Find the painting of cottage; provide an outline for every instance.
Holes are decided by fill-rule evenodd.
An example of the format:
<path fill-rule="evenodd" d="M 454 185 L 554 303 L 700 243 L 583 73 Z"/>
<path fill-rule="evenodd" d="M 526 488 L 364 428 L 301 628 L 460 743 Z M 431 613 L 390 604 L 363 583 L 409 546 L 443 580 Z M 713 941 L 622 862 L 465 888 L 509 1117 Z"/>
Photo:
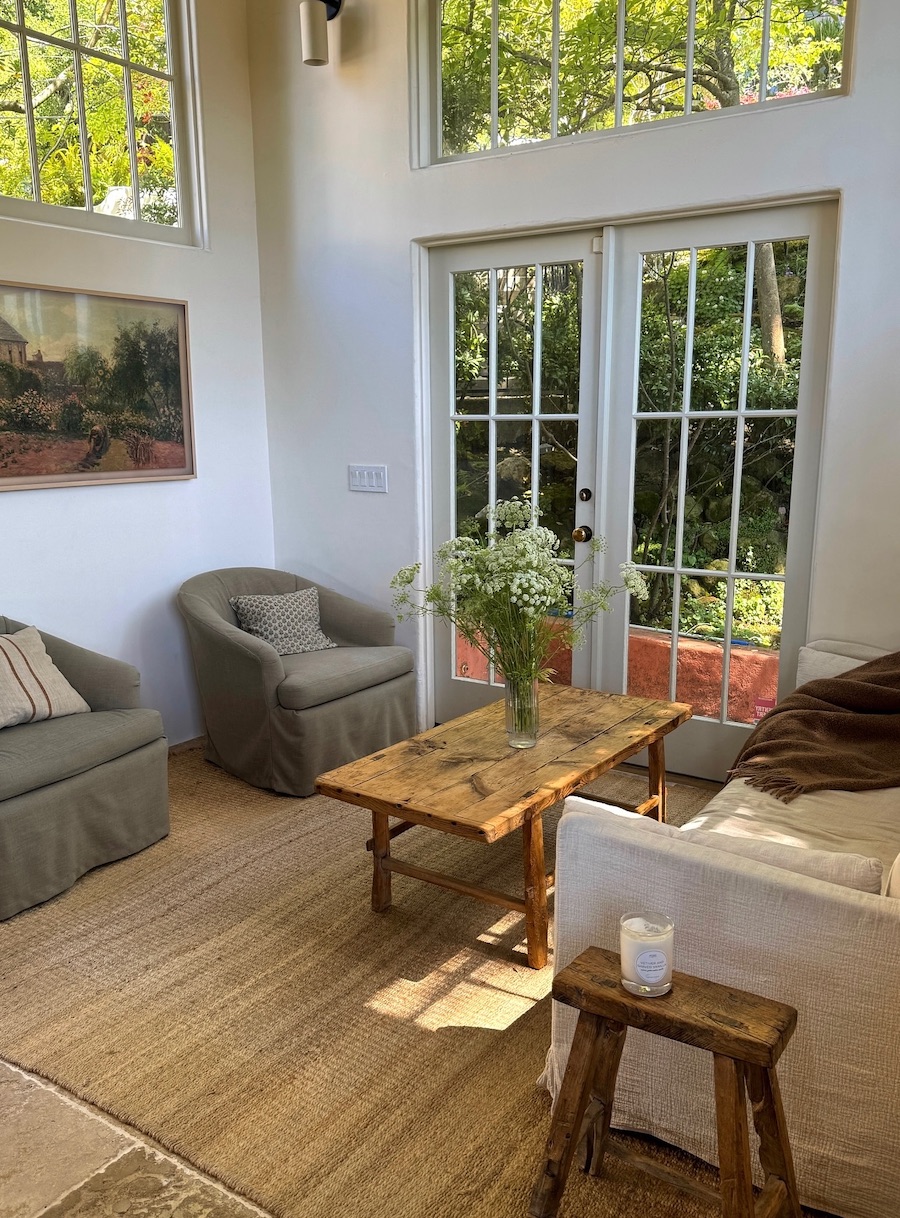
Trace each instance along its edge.
<path fill-rule="evenodd" d="M 0 284 L 0 491 L 62 485 L 183 478 L 195 475 L 189 404 L 185 307 L 183 303 Z"/>

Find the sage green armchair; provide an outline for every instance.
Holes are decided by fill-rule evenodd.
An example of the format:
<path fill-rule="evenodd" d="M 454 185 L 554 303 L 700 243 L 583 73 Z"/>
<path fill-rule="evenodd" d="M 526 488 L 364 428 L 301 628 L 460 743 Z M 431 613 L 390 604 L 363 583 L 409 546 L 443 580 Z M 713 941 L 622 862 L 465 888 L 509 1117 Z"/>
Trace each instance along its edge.
<path fill-rule="evenodd" d="M 394 645 L 394 619 L 389 615 L 296 575 L 266 568 L 227 568 L 198 575 L 184 582 L 176 599 L 187 626 L 206 729 L 206 759 L 253 785 L 296 796 L 312 795 L 317 775 L 416 733 L 413 655 L 407 648 Z M 290 593 L 313 586 L 318 589 L 321 630 L 339 646 L 332 649 L 281 656 L 269 643 L 241 629 L 229 601 L 232 597 L 256 594 L 273 595 Z"/>

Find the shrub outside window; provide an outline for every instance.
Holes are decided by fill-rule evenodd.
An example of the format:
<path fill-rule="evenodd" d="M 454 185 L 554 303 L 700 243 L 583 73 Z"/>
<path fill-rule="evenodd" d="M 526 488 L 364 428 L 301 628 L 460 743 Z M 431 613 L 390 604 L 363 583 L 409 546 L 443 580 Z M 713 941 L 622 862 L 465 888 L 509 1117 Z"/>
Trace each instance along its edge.
<path fill-rule="evenodd" d="M 171 0 L 0 0 L 0 196 L 178 228 L 184 223 L 184 208 L 176 154 L 176 54 L 173 48 Z"/>
<path fill-rule="evenodd" d="M 439 155 L 447 157 L 674 117 L 841 90 L 843 82 L 843 58 L 847 0 L 471 0 L 441 0 L 438 37 Z"/>

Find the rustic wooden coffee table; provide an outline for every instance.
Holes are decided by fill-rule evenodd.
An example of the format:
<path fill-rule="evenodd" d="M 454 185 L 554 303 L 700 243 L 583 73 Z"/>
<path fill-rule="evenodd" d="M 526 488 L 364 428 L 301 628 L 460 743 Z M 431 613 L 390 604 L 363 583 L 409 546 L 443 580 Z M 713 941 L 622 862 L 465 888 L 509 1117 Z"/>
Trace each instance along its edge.
<path fill-rule="evenodd" d="M 396 745 L 319 776 L 316 787 L 319 793 L 372 810 L 373 835 L 367 845 L 373 856 L 372 909 L 383 912 L 391 906 L 391 876 L 394 871 L 525 914 L 529 966 L 539 969 L 546 964 L 548 951 L 548 890 L 554 879 L 545 873 L 542 811 L 644 749 L 649 748 L 649 797 L 633 810 L 665 821 L 664 737 L 692 716 L 688 705 L 547 684 L 540 690 L 540 732 L 536 746 L 528 750 L 511 749 L 507 743 L 502 700 L 443 724 Z M 391 855 L 390 840 L 419 824 L 444 832 L 491 843 L 520 828 L 523 834 L 525 894 L 519 898 L 404 862 Z M 400 823 L 390 826 L 390 817 L 400 817 Z"/>

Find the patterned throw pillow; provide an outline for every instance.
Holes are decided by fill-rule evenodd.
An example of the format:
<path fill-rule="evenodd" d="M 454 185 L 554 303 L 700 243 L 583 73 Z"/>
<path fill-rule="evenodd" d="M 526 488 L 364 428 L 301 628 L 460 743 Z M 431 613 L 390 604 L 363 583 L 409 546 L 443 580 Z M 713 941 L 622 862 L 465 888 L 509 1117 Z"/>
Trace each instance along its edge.
<path fill-rule="evenodd" d="M 242 629 L 265 640 L 281 655 L 285 655 L 322 650 L 338 646 L 320 630 L 318 596 L 317 588 L 312 587 L 292 593 L 277 595 L 247 595 L 231 598 L 230 603 L 235 612 Z"/>
<path fill-rule="evenodd" d="M 35 627 L 29 626 L 12 634 L 0 635 L 0 729 L 18 724 L 39 721 L 78 713 L 89 712 L 91 708 L 81 695 L 73 688 L 48 655 L 41 635 Z"/>

